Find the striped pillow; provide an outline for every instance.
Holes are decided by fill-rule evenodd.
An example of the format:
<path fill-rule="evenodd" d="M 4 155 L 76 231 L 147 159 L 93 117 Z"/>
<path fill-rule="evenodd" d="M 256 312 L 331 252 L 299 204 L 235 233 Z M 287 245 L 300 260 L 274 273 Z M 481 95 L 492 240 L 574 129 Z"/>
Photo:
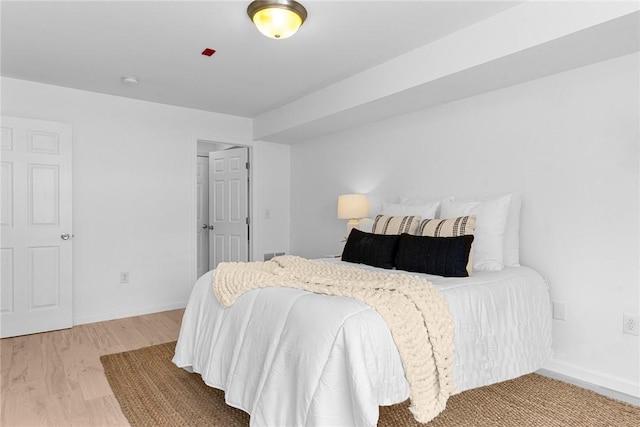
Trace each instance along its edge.
<path fill-rule="evenodd" d="M 420 216 L 399 216 L 377 215 L 372 228 L 372 233 L 377 234 L 395 235 L 404 233 L 415 234 L 420 224 L 421 218 Z"/>
<path fill-rule="evenodd" d="M 476 222 L 476 216 L 473 215 L 459 217 L 446 219 L 426 219 L 421 222 L 416 233 L 418 235 L 434 237 L 456 237 L 464 235 L 473 235 L 474 233 Z"/>
<path fill-rule="evenodd" d="M 445 219 L 426 219 L 421 222 L 415 234 L 420 236 L 443 237 L 457 237 L 465 235 L 473 235 L 476 224 L 476 215 L 469 215 L 460 217 Z M 472 244 L 466 269 L 470 277 L 472 275 L 473 267 L 473 244 Z"/>

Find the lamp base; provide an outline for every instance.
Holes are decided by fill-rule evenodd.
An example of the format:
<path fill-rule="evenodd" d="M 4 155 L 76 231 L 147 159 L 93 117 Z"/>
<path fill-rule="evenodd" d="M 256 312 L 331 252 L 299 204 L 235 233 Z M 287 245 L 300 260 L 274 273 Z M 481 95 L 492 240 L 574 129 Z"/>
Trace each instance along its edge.
<path fill-rule="evenodd" d="M 357 229 L 359 225 L 359 220 L 357 219 L 351 219 L 347 222 L 346 231 L 346 235 L 347 239 L 349 235 L 350 234 L 352 229 L 356 228 Z"/>

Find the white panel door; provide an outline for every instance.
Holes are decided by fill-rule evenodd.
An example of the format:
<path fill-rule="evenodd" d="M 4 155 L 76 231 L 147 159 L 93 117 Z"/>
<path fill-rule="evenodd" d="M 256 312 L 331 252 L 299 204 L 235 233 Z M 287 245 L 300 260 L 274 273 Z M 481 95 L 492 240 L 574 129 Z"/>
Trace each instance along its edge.
<path fill-rule="evenodd" d="M 72 144 L 71 127 L 67 124 L 2 116 L 1 171 L 1 248 L 0 337 L 7 337 L 72 327 L 72 235 L 71 148 Z"/>
<path fill-rule="evenodd" d="M 236 148 L 222 151 L 209 153 L 209 223 L 210 227 L 209 242 L 210 269 L 215 268 L 221 261 L 248 261 L 249 240 L 248 210 L 248 148 Z"/>
<path fill-rule="evenodd" d="M 197 220 L 196 224 L 197 230 L 197 273 L 199 277 L 209 270 L 209 233 L 208 229 L 209 217 L 209 159 L 206 157 L 197 157 Z"/>

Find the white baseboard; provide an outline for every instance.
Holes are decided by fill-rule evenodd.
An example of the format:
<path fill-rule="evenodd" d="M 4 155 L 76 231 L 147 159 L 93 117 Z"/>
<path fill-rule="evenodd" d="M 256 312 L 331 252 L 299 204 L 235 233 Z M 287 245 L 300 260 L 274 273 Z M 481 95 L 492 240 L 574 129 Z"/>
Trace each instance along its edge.
<path fill-rule="evenodd" d="M 129 310 L 85 316 L 81 316 L 73 318 L 73 326 L 78 325 L 111 320 L 148 314 L 177 309 L 186 307 L 187 301 L 179 302 L 165 305 L 155 306 Z"/>
<path fill-rule="evenodd" d="M 640 406 L 640 383 L 635 383 L 626 379 L 619 378 L 577 367 L 573 365 L 562 362 L 552 360 L 546 364 L 543 368 L 537 371 L 539 374 L 573 384 L 593 391 L 606 396 L 629 403 Z"/>

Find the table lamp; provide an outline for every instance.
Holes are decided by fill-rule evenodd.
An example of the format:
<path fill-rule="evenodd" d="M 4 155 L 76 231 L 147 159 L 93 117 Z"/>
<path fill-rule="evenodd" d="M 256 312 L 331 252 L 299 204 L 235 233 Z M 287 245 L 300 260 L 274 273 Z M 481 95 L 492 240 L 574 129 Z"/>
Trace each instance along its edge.
<path fill-rule="evenodd" d="M 340 219 L 348 219 L 347 228 L 347 237 L 353 228 L 357 228 L 361 218 L 365 218 L 369 213 L 369 204 L 367 196 L 363 194 L 347 194 L 338 196 L 337 213 L 337 217 Z"/>

